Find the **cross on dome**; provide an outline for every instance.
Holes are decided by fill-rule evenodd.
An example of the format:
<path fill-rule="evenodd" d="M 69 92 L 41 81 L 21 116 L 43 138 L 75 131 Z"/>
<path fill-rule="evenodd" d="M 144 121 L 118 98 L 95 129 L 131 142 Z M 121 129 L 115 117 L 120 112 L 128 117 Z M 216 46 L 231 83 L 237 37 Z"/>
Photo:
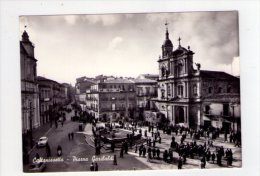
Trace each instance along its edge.
<path fill-rule="evenodd" d="M 178 39 L 179 43 L 179 46 L 181 46 L 180 42 L 181 40 L 180 36 Z"/>

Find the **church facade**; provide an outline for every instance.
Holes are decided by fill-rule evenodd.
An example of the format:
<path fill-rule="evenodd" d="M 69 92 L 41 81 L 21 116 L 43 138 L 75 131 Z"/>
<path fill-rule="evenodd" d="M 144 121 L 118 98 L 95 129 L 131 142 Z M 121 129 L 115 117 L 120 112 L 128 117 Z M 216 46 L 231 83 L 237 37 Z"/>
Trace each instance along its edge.
<path fill-rule="evenodd" d="M 153 100 L 152 112 L 157 115 L 157 123 L 159 118 L 164 118 L 171 124 L 184 126 L 196 129 L 202 127 L 207 127 L 211 126 L 222 129 L 231 130 L 229 129 L 240 130 L 240 79 L 224 72 L 218 71 L 208 71 L 200 69 L 200 64 L 193 62 L 194 53 L 189 46 L 185 48 L 181 46 L 180 37 L 178 40 L 179 42 L 177 47 L 174 47 L 169 37 L 168 27 L 167 29 L 166 27 L 165 40 L 162 46 L 162 54 L 159 58 L 158 62 L 159 66 L 158 93 L 158 97 Z"/>

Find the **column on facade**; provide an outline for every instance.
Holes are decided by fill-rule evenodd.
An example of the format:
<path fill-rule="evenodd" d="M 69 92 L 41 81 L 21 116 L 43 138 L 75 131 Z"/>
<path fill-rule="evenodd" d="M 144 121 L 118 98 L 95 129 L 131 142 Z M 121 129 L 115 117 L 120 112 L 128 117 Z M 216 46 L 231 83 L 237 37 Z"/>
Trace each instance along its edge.
<path fill-rule="evenodd" d="M 189 81 L 187 81 L 187 98 L 191 97 L 190 96 L 190 90 Z"/>
<path fill-rule="evenodd" d="M 170 83 L 168 84 L 169 88 L 169 93 L 170 95 L 169 98 L 173 97 L 172 96 L 172 84 Z"/>
<path fill-rule="evenodd" d="M 184 81 L 184 97 L 187 97 L 187 81 Z"/>
<path fill-rule="evenodd" d="M 200 96 L 200 82 L 198 80 L 197 85 L 197 94 L 199 98 Z"/>
<path fill-rule="evenodd" d="M 171 97 L 174 98 L 175 97 L 174 92 L 175 94 L 174 87 L 175 89 L 174 84 L 175 83 L 171 83 Z"/>
<path fill-rule="evenodd" d="M 186 107 L 187 109 L 186 113 L 187 111 L 187 117 L 186 121 L 188 128 L 190 126 L 189 123 L 189 106 Z"/>
<path fill-rule="evenodd" d="M 173 105 L 171 105 L 172 113 L 172 118 L 171 121 L 172 119 L 172 124 L 175 125 L 175 106 Z"/>
<path fill-rule="evenodd" d="M 186 74 L 187 70 L 187 61 L 188 60 L 184 59 L 184 74 Z"/>
<path fill-rule="evenodd" d="M 183 106 L 184 112 L 184 123 L 188 122 L 187 121 L 187 107 L 185 106 Z"/>
<path fill-rule="evenodd" d="M 168 99 L 168 83 L 165 83 L 165 98 Z"/>

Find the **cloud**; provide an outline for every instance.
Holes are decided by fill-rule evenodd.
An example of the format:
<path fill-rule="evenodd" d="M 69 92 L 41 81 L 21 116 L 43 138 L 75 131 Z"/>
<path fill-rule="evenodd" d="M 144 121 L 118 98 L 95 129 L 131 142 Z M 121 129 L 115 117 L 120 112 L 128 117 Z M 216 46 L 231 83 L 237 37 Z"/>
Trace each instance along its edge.
<path fill-rule="evenodd" d="M 230 74 L 235 76 L 239 76 L 240 74 L 240 58 L 238 57 L 234 57 L 231 64 L 220 64 L 212 65 L 212 64 L 207 66 L 207 70 L 219 71 L 223 71 Z"/>
<path fill-rule="evenodd" d="M 123 38 L 122 37 L 118 37 L 118 36 L 114 38 L 113 37 L 112 42 L 111 40 L 108 46 L 108 50 L 110 51 L 113 50 L 118 47 L 118 45 L 122 43 L 123 42 Z"/>
<path fill-rule="evenodd" d="M 238 17 L 236 12 L 190 12 L 188 13 L 167 13 L 133 14 L 116 14 L 86 15 L 24 16 L 20 18 L 20 31 L 22 35 L 24 25 L 28 25 L 27 30 L 31 40 L 35 45 L 35 55 L 38 60 L 38 66 L 37 68 L 39 75 L 46 75 L 58 81 L 69 82 L 75 82 L 75 78 L 83 75 L 90 76 L 94 76 L 98 74 L 115 74 L 125 76 L 133 76 L 142 73 L 158 73 L 158 55 L 161 54 L 161 46 L 165 38 L 165 20 L 169 22 L 169 30 L 170 36 L 175 50 L 178 45 L 178 37 L 182 37 L 181 44 L 184 47 L 191 46 L 191 50 L 195 52 L 193 61 L 201 64 L 202 70 L 210 70 L 223 71 L 236 74 L 239 73 L 239 60 L 235 56 L 239 56 L 238 45 Z M 103 64 L 107 62 L 108 60 L 110 64 Z"/>
<path fill-rule="evenodd" d="M 110 15 L 85 15 L 83 18 L 83 20 L 85 20 L 89 22 L 91 24 L 95 24 L 100 23 L 105 26 L 109 26 L 114 25 L 118 23 L 122 20 L 123 16 L 120 14 L 114 14 Z"/>

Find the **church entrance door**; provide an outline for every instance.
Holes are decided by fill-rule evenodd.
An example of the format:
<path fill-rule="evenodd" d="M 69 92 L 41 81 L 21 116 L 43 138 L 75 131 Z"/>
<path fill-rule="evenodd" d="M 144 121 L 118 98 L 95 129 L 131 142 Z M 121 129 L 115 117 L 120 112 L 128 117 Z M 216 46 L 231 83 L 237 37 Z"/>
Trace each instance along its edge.
<path fill-rule="evenodd" d="M 183 107 L 178 107 L 177 109 L 176 120 L 176 124 L 180 123 L 184 123 L 184 117 L 185 119 L 184 115 L 184 111 Z"/>

